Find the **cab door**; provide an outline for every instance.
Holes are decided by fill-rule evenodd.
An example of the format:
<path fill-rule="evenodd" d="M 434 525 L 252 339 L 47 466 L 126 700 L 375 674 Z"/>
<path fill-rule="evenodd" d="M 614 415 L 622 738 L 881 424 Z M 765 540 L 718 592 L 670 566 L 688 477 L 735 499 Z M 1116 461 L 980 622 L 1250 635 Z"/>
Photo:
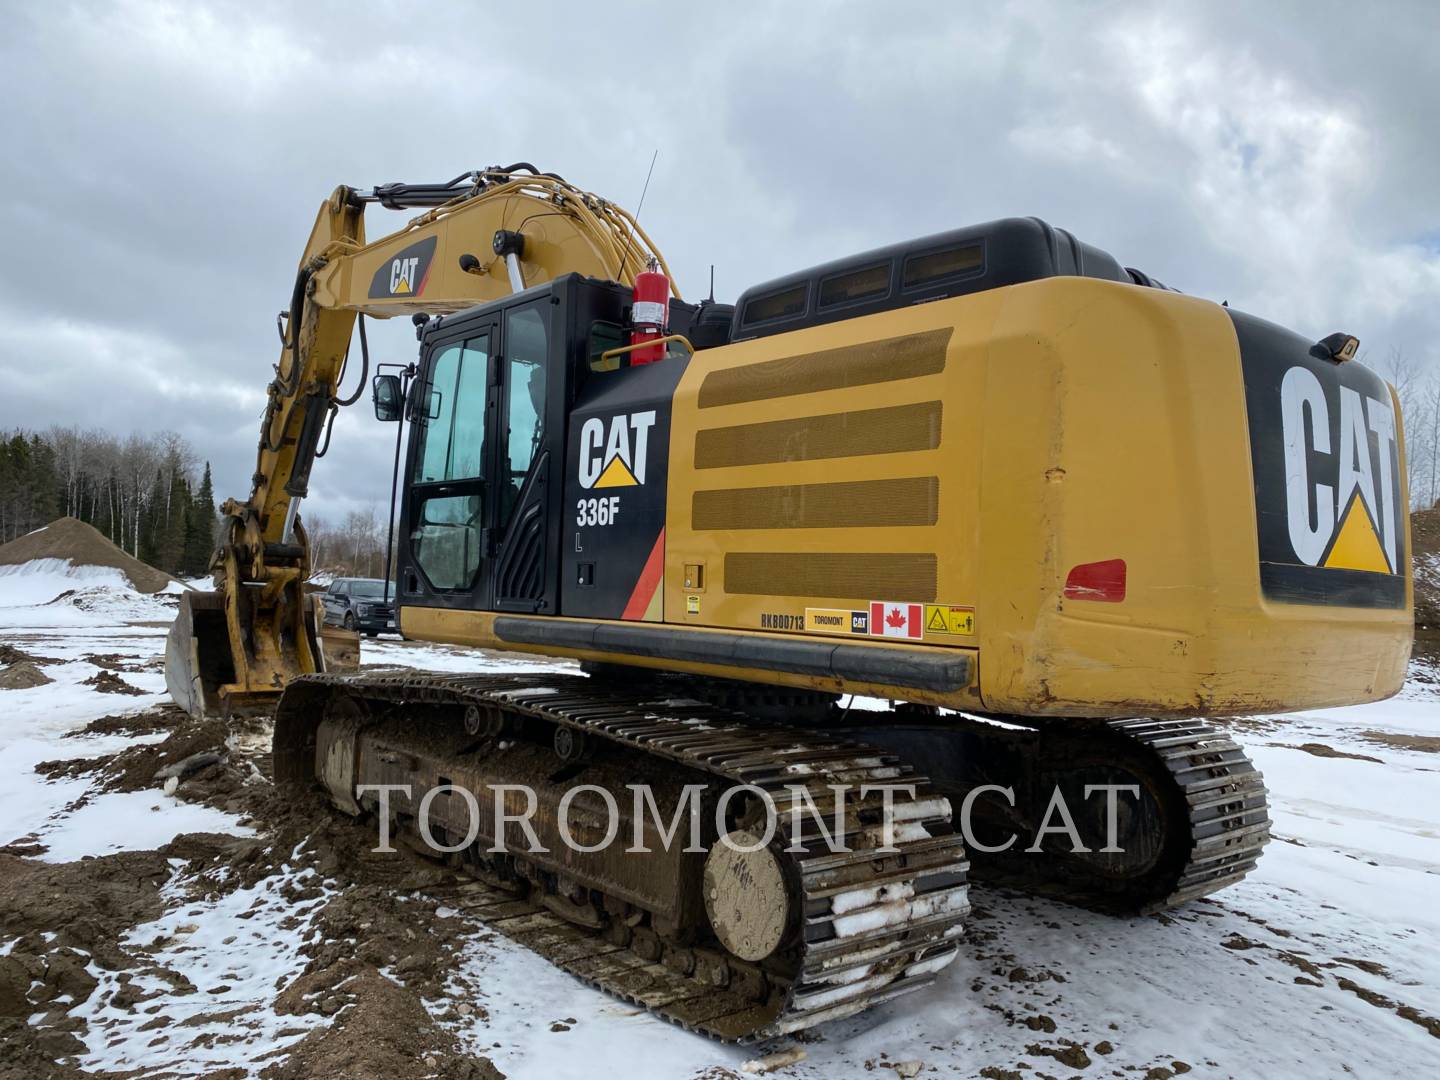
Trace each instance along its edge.
<path fill-rule="evenodd" d="M 418 376 L 410 387 L 406 414 L 412 425 L 404 474 L 397 589 L 402 606 L 543 614 L 558 614 L 568 411 L 574 395 L 570 327 L 575 296 L 580 292 L 594 308 L 593 292 L 606 301 L 606 318 L 618 316 L 610 288 L 569 275 L 512 299 L 444 318 L 426 332 Z"/>
<path fill-rule="evenodd" d="M 550 522 L 555 519 L 552 504 L 559 496 L 562 485 L 558 471 L 564 439 L 566 389 L 562 353 L 554 339 L 555 304 L 549 295 L 508 307 L 504 313 L 503 349 L 497 365 L 499 441 L 497 448 L 496 530 L 499 540 L 490 605 L 495 611 L 554 612 L 558 535 L 551 536 Z"/>
<path fill-rule="evenodd" d="M 499 401 L 495 353 L 498 336 L 498 321 L 466 322 L 463 335 L 433 342 L 411 395 L 410 415 L 413 425 L 404 523 L 407 534 L 399 538 L 409 555 L 401 596 L 431 593 L 430 604 L 474 610 L 490 607 L 497 497 L 496 437 Z"/>

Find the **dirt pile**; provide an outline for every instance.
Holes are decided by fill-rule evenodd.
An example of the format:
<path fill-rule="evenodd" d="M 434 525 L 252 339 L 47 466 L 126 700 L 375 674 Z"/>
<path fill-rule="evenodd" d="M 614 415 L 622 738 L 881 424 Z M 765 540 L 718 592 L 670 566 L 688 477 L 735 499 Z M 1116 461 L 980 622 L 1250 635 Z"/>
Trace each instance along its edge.
<path fill-rule="evenodd" d="M 18 661 L 0 669 L 0 689 L 26 689 L 45 685 L 54 681 L 44 673 L 35 664 L 28 661 Z"/>
<path fill-rule="evenodd" d="M 84 662 L 117 672 L 138 673 L 164 668 L 159 658 L 141 662 L 132 656 L 123 656 L 115 653 L 99 654 L 92 653 L 80 657 Z"/>
<path fill-rule="evenodd" d="M 81 729 L 67 733 L 65 738 L 79 738 L 87 736 L 122 735 L 128 736 L 147 735 L 168 731 L 180 725 L 187 715 L 180 709 L 167 705 L 141 713 L 107 715 L 91 722 Z"/>
<path fill-rule="evenodd" d="M 93 687 L 99 692 L 121 694 L 136 696 L 144 695 L 144 691 L 130 684 L 111 671 L 101 670 L 88 679 L 82 681 L 82 685 Z"/>
<path fill-rule="evenodd" d="M 35 655 L 20 649 L 4 643 L 0 643 L 0 666 L 7 666 L 18 663 L 27 662 L 34 664 L 54 664 L 63 663 L 59 659 Z"/>
<path fill-rule="evenodd" d="M 165 590 L 175 579 L 129 555 L 93 527 L 73 518 L 65 517 L 36 532 L 21 537 L 0 547 L 0 565 L 17 565 L 40 559 L 69 559 L 73 565 L 110 567 L 121 571 L 139 593 L 152 594 Z"/>
<path fill-rule="evenodd" d="M 163 706 L 135 716 L 101 718 L 85 730 L 84 734 L 103 734 L 169 731 L 162 742 L 129 747 L 117 754 L 90 758 L 69 758 L 38 763 L 35 770 L 51 779 L 95 774 L 100 791 L 131 792 L 161 787 L 172 778 L 182 798 L 232 812 L 255 813 L 270 799 L 273 789 L 267 784 L 256 783 L 260 775 L 244 754 L 231 751 L 231 732 L 218 719 L 196 720 L 174 706 Z"/>

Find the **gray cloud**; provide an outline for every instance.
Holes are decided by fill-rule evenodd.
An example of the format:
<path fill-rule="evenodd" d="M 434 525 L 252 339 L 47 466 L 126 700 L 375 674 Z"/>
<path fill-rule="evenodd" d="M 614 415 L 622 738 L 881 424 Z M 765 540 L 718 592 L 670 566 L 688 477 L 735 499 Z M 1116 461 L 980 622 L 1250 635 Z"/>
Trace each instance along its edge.
<path fill-rule="evenodd" d="M 593 6 L 357 8 L 352 4 L 31 5 L 14 8 L 0 49 L 10 106 L 0 118 L 0 226 L 8 243 L 0 271 L 0 425 L 178 429 L 214 462 L 222 493 L 246 492 L 264 386 L 278 349 L 273 327 L 316 207 L 336 184 L 444 179 L 469 168 L 524 158 L 633 207 L 653 149 L 661 152 L 642 218 L 691 295 L 703 293 L 711 262 L 722 299 L 775 274 L 897 239 L 1003 215 L 1038 213 L 1187 291 L 1214 297 L 1318 335 L 1340 327 L 1358 334 L 1373 356 L 1395 345 L 1433 364 L 1440 338 L 1440 147 L 1431 130 L 1440 106 L 1437 8 L 1421 1 L 1368 8 L 1338 4 L 920 6 L 907 4 L 730 5 L 694 14 L 675 4 L 625 4 L 601 19 Z M 391 431 L 355 408 L 337 426 L 334 455 L 318 466 L 312 510 L 328 516 L 387 499 Z M 373 334 L 377 354 L 400 361 L 415 353 L 409 325 L 392 323 Z M 373 213 L 372 237 L 399 226 L 403 216 Z"/>

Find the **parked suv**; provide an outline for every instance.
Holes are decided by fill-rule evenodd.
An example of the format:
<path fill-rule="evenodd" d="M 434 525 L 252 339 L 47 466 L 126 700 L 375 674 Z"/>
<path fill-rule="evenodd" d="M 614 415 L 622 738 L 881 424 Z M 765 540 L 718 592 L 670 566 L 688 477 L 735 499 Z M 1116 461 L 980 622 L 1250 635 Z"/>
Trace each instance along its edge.
<path fill-rule="evenodd" d="M 385 603 L 385 582 L 380 579 L 358 578 L 335 578 L 323 596 L 326 623 L 343 625 L 346 630 L 358 630 L 373 638 L 382 632 L 397 632 L 394 605 Z"/>

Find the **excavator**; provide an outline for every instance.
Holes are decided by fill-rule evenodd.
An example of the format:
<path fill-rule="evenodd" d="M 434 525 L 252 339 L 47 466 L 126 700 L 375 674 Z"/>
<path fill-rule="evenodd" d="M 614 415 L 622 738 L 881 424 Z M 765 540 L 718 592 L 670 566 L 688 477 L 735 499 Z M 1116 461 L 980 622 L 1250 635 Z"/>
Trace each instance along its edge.
<path fill-rule="evenodd" d="M 167 645 L 167 683 L 178 704 L 198 716 L 273 712 L 275 781 L 414 842 L 419 831 L 480 889 L 474 909 L 499 930 L 592 984 L 718 1040 L 748 1041 L 806 1029 L 924 989 L 957 956 L 972 878 L 1116 914 L 1163 911 L 1237 883 L 1254 867 L 1271 830 L 1263 777 L 1213 719 L 1375 701 L 1401 687 L 1410 651 L 1413 609 L 1403 434 L 1397 398 L 1344 332 L 1313 339 L 1221 304 L 1182 294 L 1039 218 L 1007 218 L 867 251 L 747 288 L 734 304 L 686 303 L 637 220 L 611 202 L 524 163 L 467 173 L 446 184 L 340 188 L 321 206 L 284 313 L 250 498 L 225 502 L 213 593 L 187 593 Z M 398 525 L 385 599 L 406 639 L 475 649 L 473 674 L 346 668 L 307 582 L 312 558 L 299 508 L 336 413 L 370 385 L 377 420 L 397 424 Z M 371 365 L 364 320 L 411 315 L 421 346 L 413 364 Z M 364 235 L 368 205 L 419 213 L 377 242 Z M 498 671 L 481 649 L 579 662 Z M 702 807 L 692 844 L 657 842 L 687 805 Z M 562 843 L 601 835 L 608 804 L 625 820 L 622 843 Z"/>

